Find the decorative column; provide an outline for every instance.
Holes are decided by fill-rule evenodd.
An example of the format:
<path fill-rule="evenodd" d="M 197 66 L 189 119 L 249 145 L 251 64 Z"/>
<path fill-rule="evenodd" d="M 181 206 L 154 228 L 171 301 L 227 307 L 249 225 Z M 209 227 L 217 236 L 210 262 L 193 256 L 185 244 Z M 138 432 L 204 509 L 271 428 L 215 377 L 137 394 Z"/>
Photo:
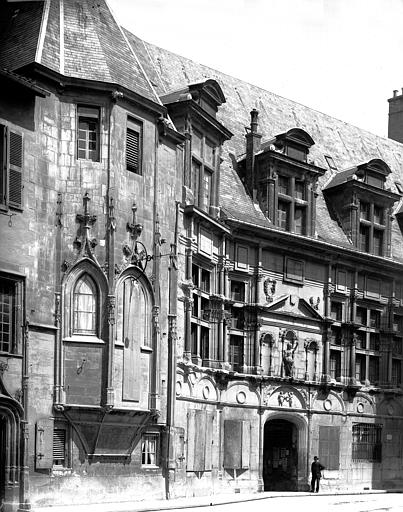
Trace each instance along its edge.
<path fill-rule="evenodd" d="M 354 385 L 356 385 L 355 371 L 356 357 L 356 352 L 357 334 L 353 333 L 350 339 L 350 367 L 349 384 Z"/>

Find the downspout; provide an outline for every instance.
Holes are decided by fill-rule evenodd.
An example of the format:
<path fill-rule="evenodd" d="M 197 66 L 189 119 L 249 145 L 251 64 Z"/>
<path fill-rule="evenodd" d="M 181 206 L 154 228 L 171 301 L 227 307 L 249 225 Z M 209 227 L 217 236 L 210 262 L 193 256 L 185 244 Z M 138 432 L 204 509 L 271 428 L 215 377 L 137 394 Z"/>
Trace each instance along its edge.
<path fill-rule="evenodd" d="M 150 393 L 150 409 L 156 411 L 159 409 L 158 398 L 159 398 L 160 368 L 160 356 L 159 335 L 160 331 L 159 326 L 159 319 L 161 299 L 160 298 L 160 272 L 161 260 L 160 247 L 162 243 L 159 220 L 159 216 L 157 210 L 157 196 L 159 189 L 158 170 L 159 172 L 158 143 L 159 134 L 157 126 L 155 129 L 155 142 L 154 187 L 153 216 L 154 220 L 153 249 L 153 261 L 154 287 L 153 324 L 153 349 L 152 366 L 151 373 L 152 377 Z"/>
<path fill-rule="evenodd" d="M 176 202 L 176 211 L 174 237 L 174 241 L 171 245 L 169 271 L 169 297 L 168 320 L 168 375 L 167 379 L 168 383 L 167 388 L 167 464 L 166 487 L 166 499 L 170 499 L 171 485 L 171 480 L 174 481 L 176 465 L 175 448 L 174 438 L 175 434 L 175 407 L 176 369 L 176 352 L 177 330 L 177 287 L 178 279 L 177 256 L 178 228 L 180 202 Z"/>
<path fill-rule="evenodd" d="M 26 319 L 23 326 L 24 330 L 23 343 L 23 364 L 22 387 L 22 401 L 23 415 L 21 421 L 20 444 L 20 459 L 19 463 L 20 467 L 19 505 L 18 511 L 25 511 L 31 509 L 29 498 L 29 474 L 28 451 L 28 440 L 29 436 L 28 421 L 28 382 L 29 378 L 28 373 L 29 366 L 28 362 L 29 344 L 29 323 Z M 26 303 L 24 292 L 24 312 L 25 310 Z"/>

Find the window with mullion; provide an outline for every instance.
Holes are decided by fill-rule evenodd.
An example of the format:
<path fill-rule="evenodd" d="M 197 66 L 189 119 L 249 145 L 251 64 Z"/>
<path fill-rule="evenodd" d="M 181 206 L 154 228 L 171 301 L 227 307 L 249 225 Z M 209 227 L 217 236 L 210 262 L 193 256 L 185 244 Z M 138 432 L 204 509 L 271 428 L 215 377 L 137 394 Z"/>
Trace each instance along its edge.
<path fill-rule="evenodd" d="M 359 239 L 359 249 L 364 252 L 369 252 L 370 246 L 370 226 L 361 224 L 360 226 Z"/>

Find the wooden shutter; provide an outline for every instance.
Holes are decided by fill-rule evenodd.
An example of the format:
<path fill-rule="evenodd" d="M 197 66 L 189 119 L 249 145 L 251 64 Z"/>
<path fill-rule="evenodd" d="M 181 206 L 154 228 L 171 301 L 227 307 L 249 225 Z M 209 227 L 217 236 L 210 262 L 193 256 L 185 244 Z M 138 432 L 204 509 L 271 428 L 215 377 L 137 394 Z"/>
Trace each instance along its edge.
<path fill-rule="evenodd" d="M 214 411 L 196 410 L 190 410 L 188 414 L 187 445 L 187 471 L 194 471 L 198 472 L 207 471 L 212 469 L 212 455 L 213 437 L 214 415 Z"/>
<path fill-rule="evenodd" d="M 250 464 L 250 425 L 248 421 L 232 420 L 225 420 L 224 425 L 224 467 L 230 469 L 248 469 Z"/>
<path fill-rule="evenodd" d="M 250 423 L 247 421 L 242 421 L 242 434 L 241 457 L 241 469 L 248 469 L 250 465 Z"/>
<path fill-rule="evenodd" d="M 138 124 L 131 121 L 128 121 L 126 136 L 126 168 L 129 170 L 138 174 L 141 174 L 140 161 L 141 156 L 140 151 L 140 140 L 141 126 Z"/>
<path fill-rule="evenodd" d="M 6 204 L 7 200 L 7 192 L 6 192 L 8 168 L 7 147 L 7 130 L 4 125 L 0 125 L 0 166 L 1 164 L 0 173 L 0 204 Z"/>
<path fill-rule="evenodd" d="M 143 300 L 144 297 L 139 288 L 140 285 L 132 278 L 127 278 L 123 284 L 124 301 L 123 326 L 123 339 L 124 343 L 123 358 L 123 400 L 140 402 L 141 388 L 140 362 L 141 355 L 140 350 L 141 342 L 140 335 L 141 331 L 139 328 L 138 323 L 145 320 L 139 317 L 139 300 Z"/>
<path fill-rule="evenodd" d="M 8 183 L 8 204 L 13 207 L 22 208 L 22 158 L 23 154 L 22 147 L 22 135 L 11 131 L 9 133 L 9 160 Z"/>
<path fill-rule="evenodd" d="M 331 470 L 335 470 L 339 469 L 339 455 L 340 449 L 339 445 L 340 431 L 340 427 L 324 426 L 319 426 L 319 460 L 327 469 Z"/>
<path fill-rule="evenodd" d="M 36 469 L 50 469 L 53 465 L 53 419 L 49 418 L 38 420 L 36 427 Z"/>

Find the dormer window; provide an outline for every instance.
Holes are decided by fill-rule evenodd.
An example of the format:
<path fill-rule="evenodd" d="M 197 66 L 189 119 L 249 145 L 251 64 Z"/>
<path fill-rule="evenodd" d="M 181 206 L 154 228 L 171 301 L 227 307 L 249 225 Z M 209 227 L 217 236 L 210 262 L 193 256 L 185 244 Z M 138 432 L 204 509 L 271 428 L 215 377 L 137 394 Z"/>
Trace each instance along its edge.
<path fill-rule="evenodd" d="M 183 183 L 183 202 L 188 206 L 195 206 L 212 216 L 216 217 L 218 210 L 219 193 L 220 149 L 224 141 L 232 138 L 232 133 L 218 121 L 217 116 L 218 108 L 226 101 L 223 92 L 219 84 L 214 80 L 209 79 L 199 83 L 190 84 L 183 88 L 161 96 L 162 103 L 167 107 L 169 115 L 178 131 L 186 134 L 188 140 L 185 145 L 185 161 Z"/>
<path fill-rule="evenodd" d="M 401 197 L 385 188 L 386 177 L 391 171 L 385 162 L 379 159 L 375 159 L 368 162 L 336 174 L 324 190 L 328 202 L 333 209 L 344 230 L 358 250 L 378 256 L 390 256 L 391 230 L 390 213 L 393 205 Z"/>
<path fill-rule="evenodd" d="M 258 113 L 254 108 L 251 112 L 251 126 L 247 129 L 246 140 L 246 157 L 239 162 L 238 172 L 250 195 L 257 201 L 262 212 L 274 226 L 284 231 L 306 236 L 315 236 L 315 219 L 316 197 L 314 190 L 316 186 L 318 178 L 324 174 L 325 170 L 316 166 L 307 159 L 310 147 L 315 143 L 308 133 L 299 128 L 293 128 L 261 144 L 261 136 L 258 132 Z"/>

